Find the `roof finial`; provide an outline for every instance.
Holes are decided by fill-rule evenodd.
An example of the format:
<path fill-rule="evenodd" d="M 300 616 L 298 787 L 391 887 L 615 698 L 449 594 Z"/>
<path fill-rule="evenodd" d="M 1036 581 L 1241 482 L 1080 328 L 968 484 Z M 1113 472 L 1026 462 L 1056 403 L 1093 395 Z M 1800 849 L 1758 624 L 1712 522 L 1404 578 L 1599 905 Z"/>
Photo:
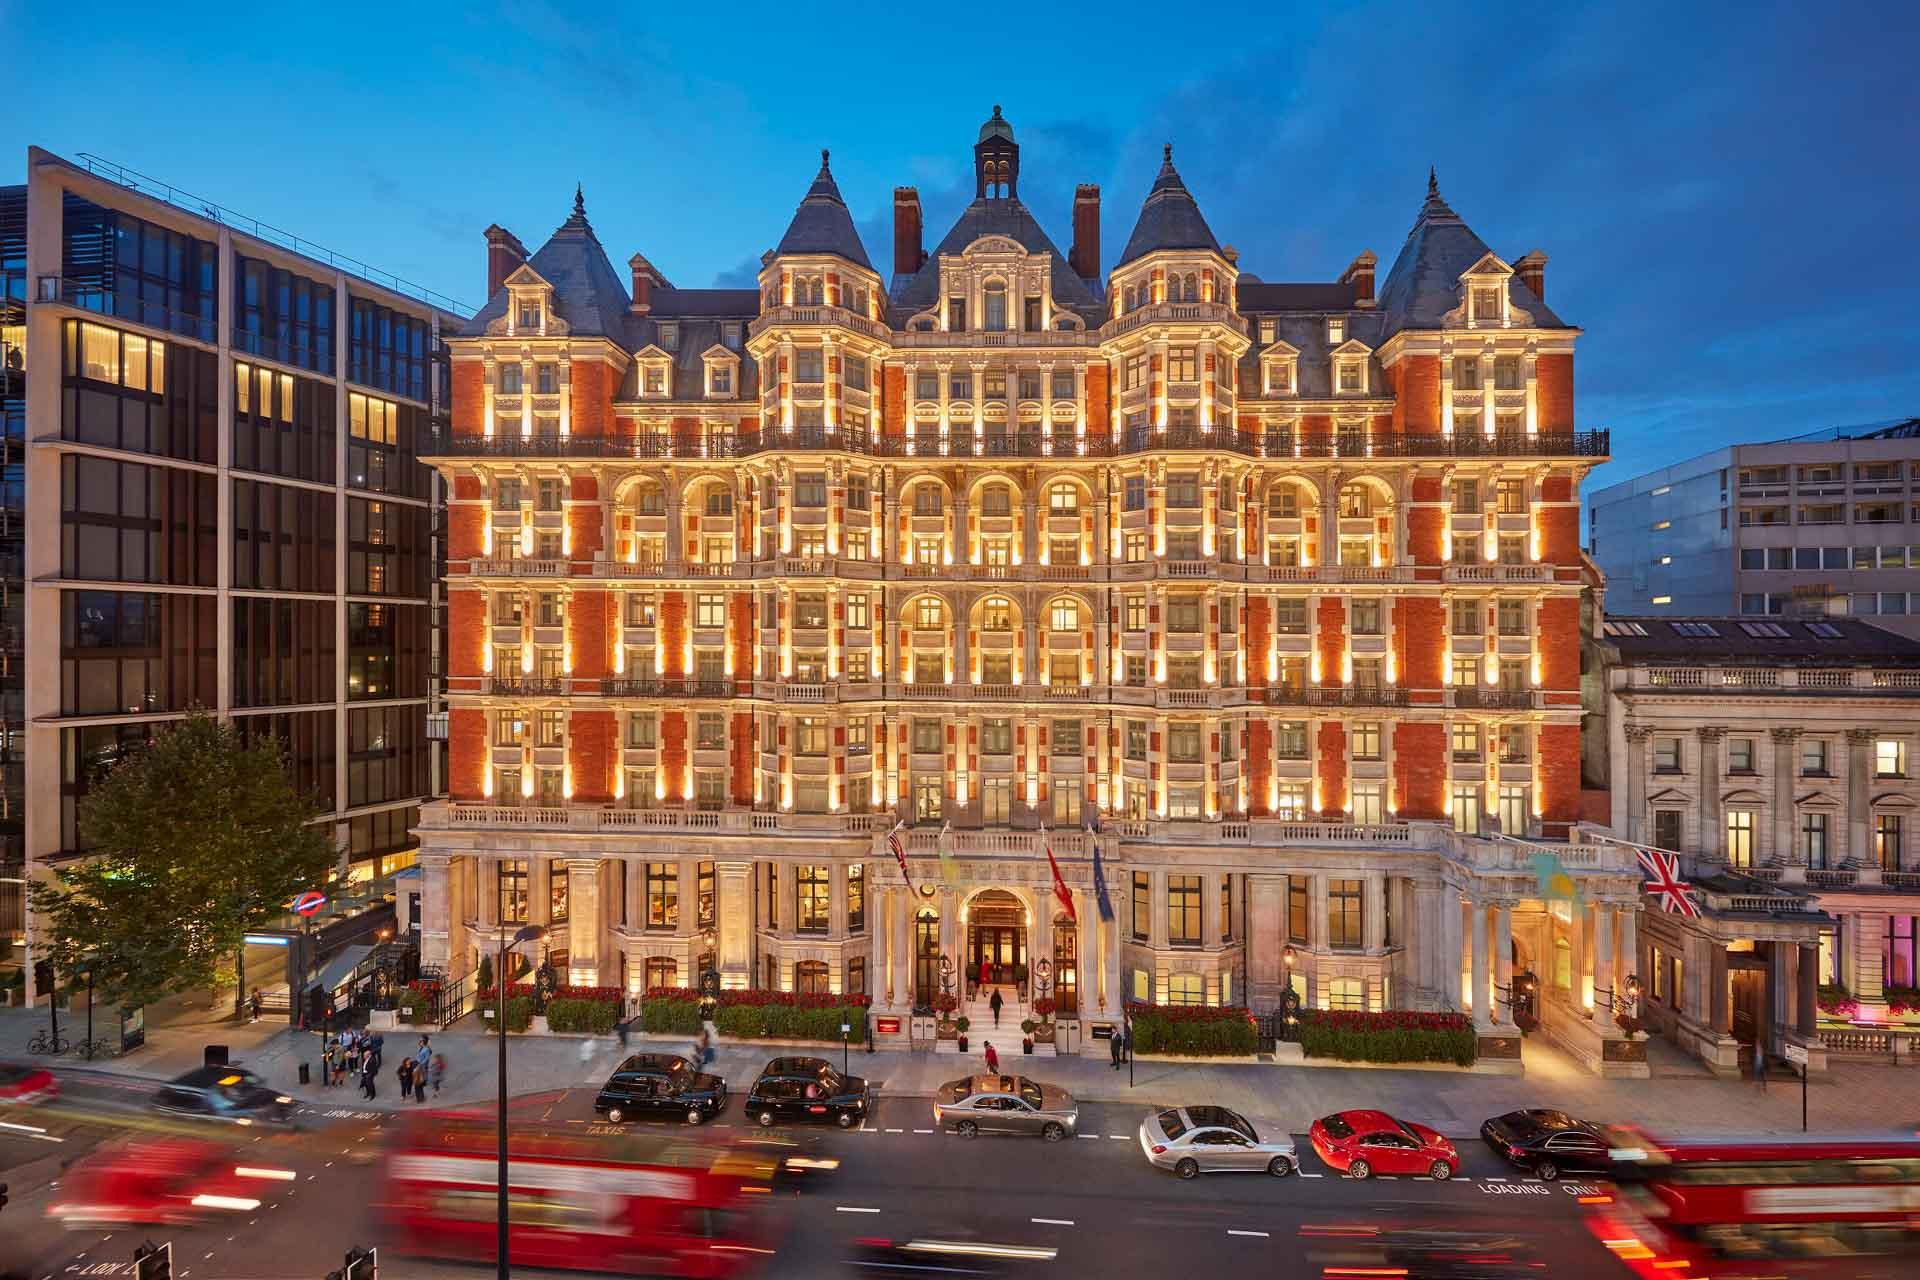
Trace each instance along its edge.
<path fill-rule="evenodd" d="M 1000 104 L 993 105 L 993 119 L 998 120 L 1002 119 L 1002 108 Z"/>
<path fill-rule="evenodd" d="M 1171 165 L 1172 144 L 1169 142 L 1163 145 L 1163 162 L 1168 165 Z"/>
<path fill-rule="evenodd" d="M 828 169 L 830 154 L 829 149 L 823 147 L 821 151 L 822 163 L 822 170 Z"/>
<path fill-rule="evenodd" d="M 584 216 L 584 205 L 583 186 L 577 181 L 573 209 L 573 213 L 577 216 Z"/>
<path fill-rule="evenodd" d="M 1437 183 L 1437 171 L 1436 167 L 1430 164 L 1428 194 L 1430 198 L 1438 198 L 1439 194 Z"/>

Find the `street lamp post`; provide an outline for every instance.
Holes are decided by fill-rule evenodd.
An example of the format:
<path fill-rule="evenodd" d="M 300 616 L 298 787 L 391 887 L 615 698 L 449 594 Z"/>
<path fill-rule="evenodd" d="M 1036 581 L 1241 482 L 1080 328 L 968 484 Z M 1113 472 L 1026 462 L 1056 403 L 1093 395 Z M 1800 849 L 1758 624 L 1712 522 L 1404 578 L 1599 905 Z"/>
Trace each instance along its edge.
<path fill-rule="evenodd" d="M 496 1033 L 498 1037 L 497 1162 L 497 1280 L 510 1280 L 508 1209 L 509 1200 L 507 1116 L 507 1034 L 504 1011 L 508 978 L 505 957 L 509 948 L 544 938 L 548 932 L 543 925 L 525 925 L 508 941 L 502 933 L 496 970 Z"/>

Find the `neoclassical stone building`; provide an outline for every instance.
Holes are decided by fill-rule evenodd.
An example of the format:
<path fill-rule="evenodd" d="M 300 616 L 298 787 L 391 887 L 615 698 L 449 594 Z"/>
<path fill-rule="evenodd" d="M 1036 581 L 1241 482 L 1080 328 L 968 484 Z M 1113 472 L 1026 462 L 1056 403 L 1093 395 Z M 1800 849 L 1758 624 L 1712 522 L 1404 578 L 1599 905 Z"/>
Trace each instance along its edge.
<path fill-rule="evenodd" d="M 1545 255 L 1502 260 L 1429 185 L 1408 239 L 1378 292 L 1371 252 L 1330 283 L 1266 283 L 1218 242 L 1167 154 L 1118 260 L 1102 268 L 1098 187 L 1079 187 L 1065 254 L 1019 199 L 1019 145 L 997 108 L 974 145 L 977 197 L 929 253 L 916 191 L 896 188 L 892 271 L 870 263 L 826 159 L 751 290 L 677 289 L 640 253 L 623 280 L 593 232 L 582 203 L 535 254 L 498 226 L 488 230 L 489 302 L 454 343 L 453 429 L 432 451 L 450 486 L 448 661 L 452 799 L 424 817 L 427 957 L 464 972 L 504 922 L 540 921 L 573 979 L 645 988 L 716 970 L 729 986 L 862 991 L 901 1016 L 948 988 L 969 999 L 982 967 L 1028 1002 L 1045 986 L 1083 1024 L 1116 1017 L 1124 1000 L 1271 1003 L 1289 980 L 1315 1005 L 1473 1008 L 1489 1031 L 1512 1024 L 1495 987 L 1560 952 L 1567 1015 L 1584 1023 L 1595 981 L 1605 990 L 1638 887 L 1619 853 L 1579 839 L 1579 485 L 1607 437 L 1574 429 L 1571 327 L 1543 302 Z M 1582 884 L 1580 907 L 1539 902 L 1531 857 L 1550 848 Z M 1071 917 L 1053 894 L 1048 848 L 1075 903 Z M 1095 905 L 1095 841 L 1114 919 Z M 897 825 L 908 874 L 888 849 Z"/>

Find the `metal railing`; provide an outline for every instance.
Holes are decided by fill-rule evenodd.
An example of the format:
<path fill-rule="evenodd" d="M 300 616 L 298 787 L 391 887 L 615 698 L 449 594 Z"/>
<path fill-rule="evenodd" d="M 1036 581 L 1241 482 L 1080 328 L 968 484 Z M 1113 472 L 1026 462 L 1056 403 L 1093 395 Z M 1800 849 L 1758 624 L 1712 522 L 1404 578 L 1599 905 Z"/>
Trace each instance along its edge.
<path fill-rule="evenodd" d="M 1395 707 L 1409 705 L 1409 692 L 1399 685 L 1365 685 L 1303 687 L 1287 685 L 1269 686 L 1264 694 L 1267 705 L 1329 707 Z"/>
<path fill-rule="evenodd" d="M 45 303 L 59 302 L 91 312 L 170 332 L 208 343 L 216 342 L 217 328 L 215 318 L 172 309 L 105 286 L 53 275 L 39 277 L 38 301 Z"/>

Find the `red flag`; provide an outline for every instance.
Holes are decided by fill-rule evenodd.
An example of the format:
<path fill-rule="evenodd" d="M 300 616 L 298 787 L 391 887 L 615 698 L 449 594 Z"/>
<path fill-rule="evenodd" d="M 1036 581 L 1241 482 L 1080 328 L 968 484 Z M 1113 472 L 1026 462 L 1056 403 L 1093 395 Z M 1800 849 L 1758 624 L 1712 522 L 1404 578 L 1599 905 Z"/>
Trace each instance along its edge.
<path fill-rule="evenodd" d="M 1052 876 L 1054 894 L 1071 920 L 1077 923 L 1077 915 L 1074 906 L 1071 892 L 1065 884 L 1051 848 L 1050 841 L 1043 838 L 1043 844 L 1049 863 Z"/>
<path fill-rule="evenodd" d="M 909 870 L 907 858 L 903 843 L 898 835 L 904 826 L 904 821 L 900 821 L 888 834 L 887 839 L 888 846 L 895 856 L 908 888 L 912 892 L 913 886 Z"/>

